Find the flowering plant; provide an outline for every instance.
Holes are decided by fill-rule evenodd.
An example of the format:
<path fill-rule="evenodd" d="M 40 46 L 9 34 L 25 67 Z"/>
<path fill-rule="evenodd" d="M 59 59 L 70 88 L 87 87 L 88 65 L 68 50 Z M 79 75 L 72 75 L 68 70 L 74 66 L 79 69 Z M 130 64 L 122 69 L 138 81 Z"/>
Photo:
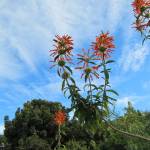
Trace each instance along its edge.
<path fill-rule="evenodd" d="M 141 34 L 142 36 L 143 34 L 144 38 L 143 43 L 146 39 L 150 39 L 150 0 L 134 0 L 134 2 L 132 4 L 134 13 L 136 20 L 134 24 L 134 26 Z"/>
<path fill-rule="evenodd" d="M 65 122 L 66 118 L 66 115 L 64 111 L 58 110 L 60 111 L 55 112 L 54 120 L 56 124 L 57 125 L 61 125 Z"/>
<path fill-rule="evenodd" d="M 77 54 L 79 62 L 77 64 L 78 66 L 74 68 L 82 71 L 81 79 L 84 79 L 84 85 L 83 90 L 77 86 L 76 82 L 73 77 L 73 70 L 69 65 L 72 61 L 73 41 L 71 37 L 67 35 L 60 36 L 56 36 L 54 40 L 54 45 L 55 49 L 49 51 L 52 57 L 53 61 L 52 67 L 56 66 L 58 75 L 62 80 L 62 90 L 65 96 L 68 95 L 68 97 L 71 101 L 71 106 L 70 111 L 74 110 L 74 117 L 78 118 L 83 126 L 85 125 L 91 128 L 96 128 L 98 124 L 101 125 L 102 121 L 106 119 L 111 114 L 110 107 L 116 99 L 112 97 L 113 94 L 118 95 L 118 93 L 113 90 L 109 82 L 109 75 L 112 69 L 107 67 L 109 64 L 115 62 L 112 60 L 110 60 L 111 54 L 115 47 L 114 42 L 114 38 L 108 33 L 102 33 L 98 36 L 97 36 L 94 42 L 92 42 L 91 46 L 88 50 L 82 49 L 83 54 Z M 99 84 L 94 84 L 94 79 L 98 79 L 103 83 Z"/>
<path fill-rule="evenodd" d="M 98 36 L 97 36 L 94 42 L 92 42 L 91 46 L 88 50 L 82 49 L 83 54 L 79 53 L 77 59 L 79 60 L 78 65 L 81 65 L 74 68 L 82 71 L 81 78 L 84 79 L 84 86 L 82 91 L 80 86 L 80 89 L 73 77 L 73 70 L 70 66 L 70 63 L 72 63 L 72 59 L 73 43 L 72 37 L 68 36 L 69 35 L 57 36 L 54 40 L 55 44 L 54 45 L 55 49 L 49 51 L 52 58 L 52 67 L 56 67 L 58 75 L 62 80 L 62 90 L 65 96 L 67 96 L 71 101 L 71 107 L 67 110 L 71 111 L 74 110 L 74 118 L 77 118 L 83 126 L 94 131 L 105 123 L 106 126 L 118 132 L 129 136 L 145 140 L 150 141 L 150 138 L 126 132 L 116 128 L 109 122 L 110 115 L 114 113 L 111 110 L 111 106 L 114 106 L 114 101 L 117 100 L 113 97 L 118 95 L 118 93 L 112 89 L 109 80 L 111 69 L 109 64 L 115 62 L 110 59 L 113 51 L 115 47 L 114 42 L 114 38 L 108 33 L 102 33 Z M 55 113 L 54 121 L 58 126 L 58 150 L 61 145 L 60 139 L 61 139 L 60 131 L 60 127 L 65 121 L 66 116 L 63 111 L 59 111 Z M 137 13 L 141 13 L 138 9 L 134 9 Z M 94 79 L 96 79 L 97 83 L 94 82 Z"/>
<path fill-rule="evenodd" d="M 57 148 L 59 149 L 61 145 L 61 124 L 62 126 L 65 122 L 66 118 L 66 113 L 62 110 L 58 110 L 60 111 L 56 111 L 54 115 L 54 121 L 55 123 L 58 127 L 58 141 Z"/>

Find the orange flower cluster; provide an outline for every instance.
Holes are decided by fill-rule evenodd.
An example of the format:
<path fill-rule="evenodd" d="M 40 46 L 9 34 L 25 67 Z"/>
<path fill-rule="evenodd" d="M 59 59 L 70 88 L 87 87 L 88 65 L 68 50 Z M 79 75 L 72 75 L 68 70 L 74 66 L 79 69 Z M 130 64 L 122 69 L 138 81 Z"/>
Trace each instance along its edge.
<path fill-rule="evenodd" d="M 150 26 L 150 21 L 147 23 L 143 23 L 139 20 L 138 20 L 133 24 L 135 24 L 134 28 L 138 29 L 137 30 L 142 32 L 146 27 Z"/>
<path fill-rule="evenodd" d="M 99 73 L 98 75 L 97 71 L 99 67 L 100 66 L 98 66 L 92 61 L 97 59 L 95 57 L 93 54 L 93 52 L 92 54 L 90 50 L 92 49 L 88 49 L 88 51 L 85 51 L 85 49 L 82 49 L 83 53 L 84 54 L 78 54 L 79 58 L 77 59 L 81 60 L 77 63 L 79 64 L 82 63 L 83 65 L 79 67 L 76 67 L 76 69 L 84 70 L 83 71 L 83 72 L 81 76 L 81 78 L 84 76 L 86 76 L 91 79 L 93 80 L 93 75 L 97 78 L 99 78 Z"/>
<path fill-rule="evenodd" d="M 136 28 L 136 30 L 140 31 L 143 36 L 144 34 L 145 39 L 150 36 L 149 35 L 150 19 L 150 0 L 134 0 L 134 2 L 132 4 L 133 9 L 136 19 L 135 23 L 132 23 L 135 25 L 132 27 Z"/>
<path fill-rule="evenodd" d="M 134 0 L 134 2 L 132 4 L 135 14 L 139 15 L 140 13 L 141 15 L 142 9 L 142 8 L 150 6 L 150 0 Z"/>
<path fill-rule="evenodd" d="M 80 57 L 77 59 L 81 60 L 78 62 L 78 64 L 83 63 L 83 68 L 87 67 L 88 66 L 90 61 L 93 60 L 94 60 L 92 56 L 94 56 L 89 52 L 91 52 L 89 48 L 87 51 L 83 48 L 82 50 L 83 54 L 76 54 Z"/>
<path fill-rule="evenodd" d="M 56 124 L 57 125 L 61 125 L 65 122 L 66 118 L 66 115 L 64 111 L 60 110 L 56 112 L 55 113 L 54 120 Z"/>
<path fill-rule="evenodd" d="M 92 47 L 95 51 L 95 53 L 94 51 L 95 55 L 99 57 L 99 59 L 106 59 L 110 57 L 110 53 L 114 50 L 111 49 L 115 48 L 115 45 L 113 43 L 114 39 L 113 36 L 109 36 L 109 35 L 108 31 L 107 33 L 103 33 L 96 37 L 96 41 L 92 43 Z"/>
<path fill-rule="evenodd" d="M 54 45 L 55 49 L 49 51 L 52 53 L 50 55 L 54 57 L 55 57 L 54 60 L 55 61 L 63 60 L 68 61 L 70 61 L 71 60 L 70 55 L 71 57 L 71 52 L 73 48 L 73 41 L 71 36 L 66 35 L 60 36 L 58 35 L 54 37 L 57 37 L 53 40 L 55 43 Z"/>

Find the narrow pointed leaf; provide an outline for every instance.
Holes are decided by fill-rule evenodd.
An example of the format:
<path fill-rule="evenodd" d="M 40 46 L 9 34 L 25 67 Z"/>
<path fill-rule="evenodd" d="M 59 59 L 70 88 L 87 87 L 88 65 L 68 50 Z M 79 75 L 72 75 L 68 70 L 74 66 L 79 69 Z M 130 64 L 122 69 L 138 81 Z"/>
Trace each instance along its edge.
<path fill-rule="evenodd" d="M 112 90 L 107 90 L 107 92 L 110 92 L 118 96 L 120 95 L 116 92 L 117 91 L 110 89 Z"/>

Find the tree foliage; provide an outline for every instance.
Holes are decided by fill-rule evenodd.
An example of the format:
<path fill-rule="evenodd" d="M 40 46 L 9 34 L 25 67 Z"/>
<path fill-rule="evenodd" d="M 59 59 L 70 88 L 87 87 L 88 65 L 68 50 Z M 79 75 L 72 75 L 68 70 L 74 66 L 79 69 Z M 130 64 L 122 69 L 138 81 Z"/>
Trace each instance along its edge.
<path fill-rule="evenodd" d="M 58 128 L 54 122 L 54 112 L 61 109 L 65 110 L 63 106 L 59 103 L 54 103 L 43 100 L 33 100 L 33 101 L 25 103 L 23 109 L 17 109 L 15 116 L 15 118 L 11 120 L 7 117 L 5 117 L 5 137 L 6 137 L 5 141 L 7 149 L 12 150 L 22 149 L 29 150 L 55 150 L 57 143 L 57 134 Z M 70 119 L 72 120 L 66 120 L 65 124 L 61 126 L 61 146 L 59 150 L 110 150 L 146 150 L 150 147 L 150 143 L 137 138 L 132 138 L 132 137 L 119 134 L 110 128 L 107 127 L 104 121 L 101 126 L 97 127 L 96 131 L 90 130 L 81 124 L 80 121 L 75 118 Z M 130 102 L 127 108 L 126 107 L 124 115 L 110 121 L 114 126 L 125 131 L 137 134 L 146 136 L 150 136 L 150 112 L 141 112 L 133 108 Z"/>
<path fill-rule="evenodd" d="M 56 144 L 57 142 L 56 138 L 57 132 L 57 126 L 54 121 L 54 115 L 56 111 L 64 109 L 60 103 L 54 102 L 49 102 L 45 100 L 33 100 L 26 103 L 25 103 L 22 109 L 18 108 L 15 114 L 15 118 L 11 120 L 10 120 L 8 116 L 5 117 L 5 129 L 4 133 L 12 150 L 16 150 L 16 147 L 26 145 L 27 142 L 32 147 L 34 147 L 34 142 L 35 144 L 38 140 L 37 144 L 40 143 L 40 138 L 41 140 L 41 145 L 51 144 L 53 148 Z M 30 142 L 30 141 L 33 141 L 32 146 Z"/>

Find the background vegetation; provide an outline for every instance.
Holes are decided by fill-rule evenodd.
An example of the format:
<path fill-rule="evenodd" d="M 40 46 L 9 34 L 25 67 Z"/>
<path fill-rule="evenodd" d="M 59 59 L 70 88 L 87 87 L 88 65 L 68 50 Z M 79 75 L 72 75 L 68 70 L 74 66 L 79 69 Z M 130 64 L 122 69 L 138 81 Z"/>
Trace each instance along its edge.
<path fill-rule="evenodd" d="M 58 110 L 62 110 L 69 111 L 59 103 L 55 102 L 49 102 L 45 100 L 36 100 L 36 99 L 29 102 L 25 103 L 22 109 L 18 108 L 15 114 L 15 119 L 10 120 L 8 116 L 5 116 L 5 127 L 4 136 L 0 136 L 0 143 L 5 143 L 6 149 L 11 150 L 23 149 L 28 150 L 52 150 L 56 148 L 58 140 L 58 126 L 54 122 L 54 113 Z M 68 150 L 72 149 L 73 150 L 148 150 L 150 146 L 150 143 L 140 139 L 126 136 L 115 131 L 103 124 L 94 130 L 90 130 L 82 126 L 81 124 L 76 118 L 68 119 L 68 115 L 66 121 L 61 127 L 61 145 L 60 150 Z M 119 129 L 133 133 L 146 136 L 146 137 L 150 136 L 150 112 L 141 112 L 134 109 L 130 102 L 127 106 L 129 107 L 125 108 L 125 112 L 123 116 L 115 117 L 117 118 L 110 121 L 113 125 Z"/>

